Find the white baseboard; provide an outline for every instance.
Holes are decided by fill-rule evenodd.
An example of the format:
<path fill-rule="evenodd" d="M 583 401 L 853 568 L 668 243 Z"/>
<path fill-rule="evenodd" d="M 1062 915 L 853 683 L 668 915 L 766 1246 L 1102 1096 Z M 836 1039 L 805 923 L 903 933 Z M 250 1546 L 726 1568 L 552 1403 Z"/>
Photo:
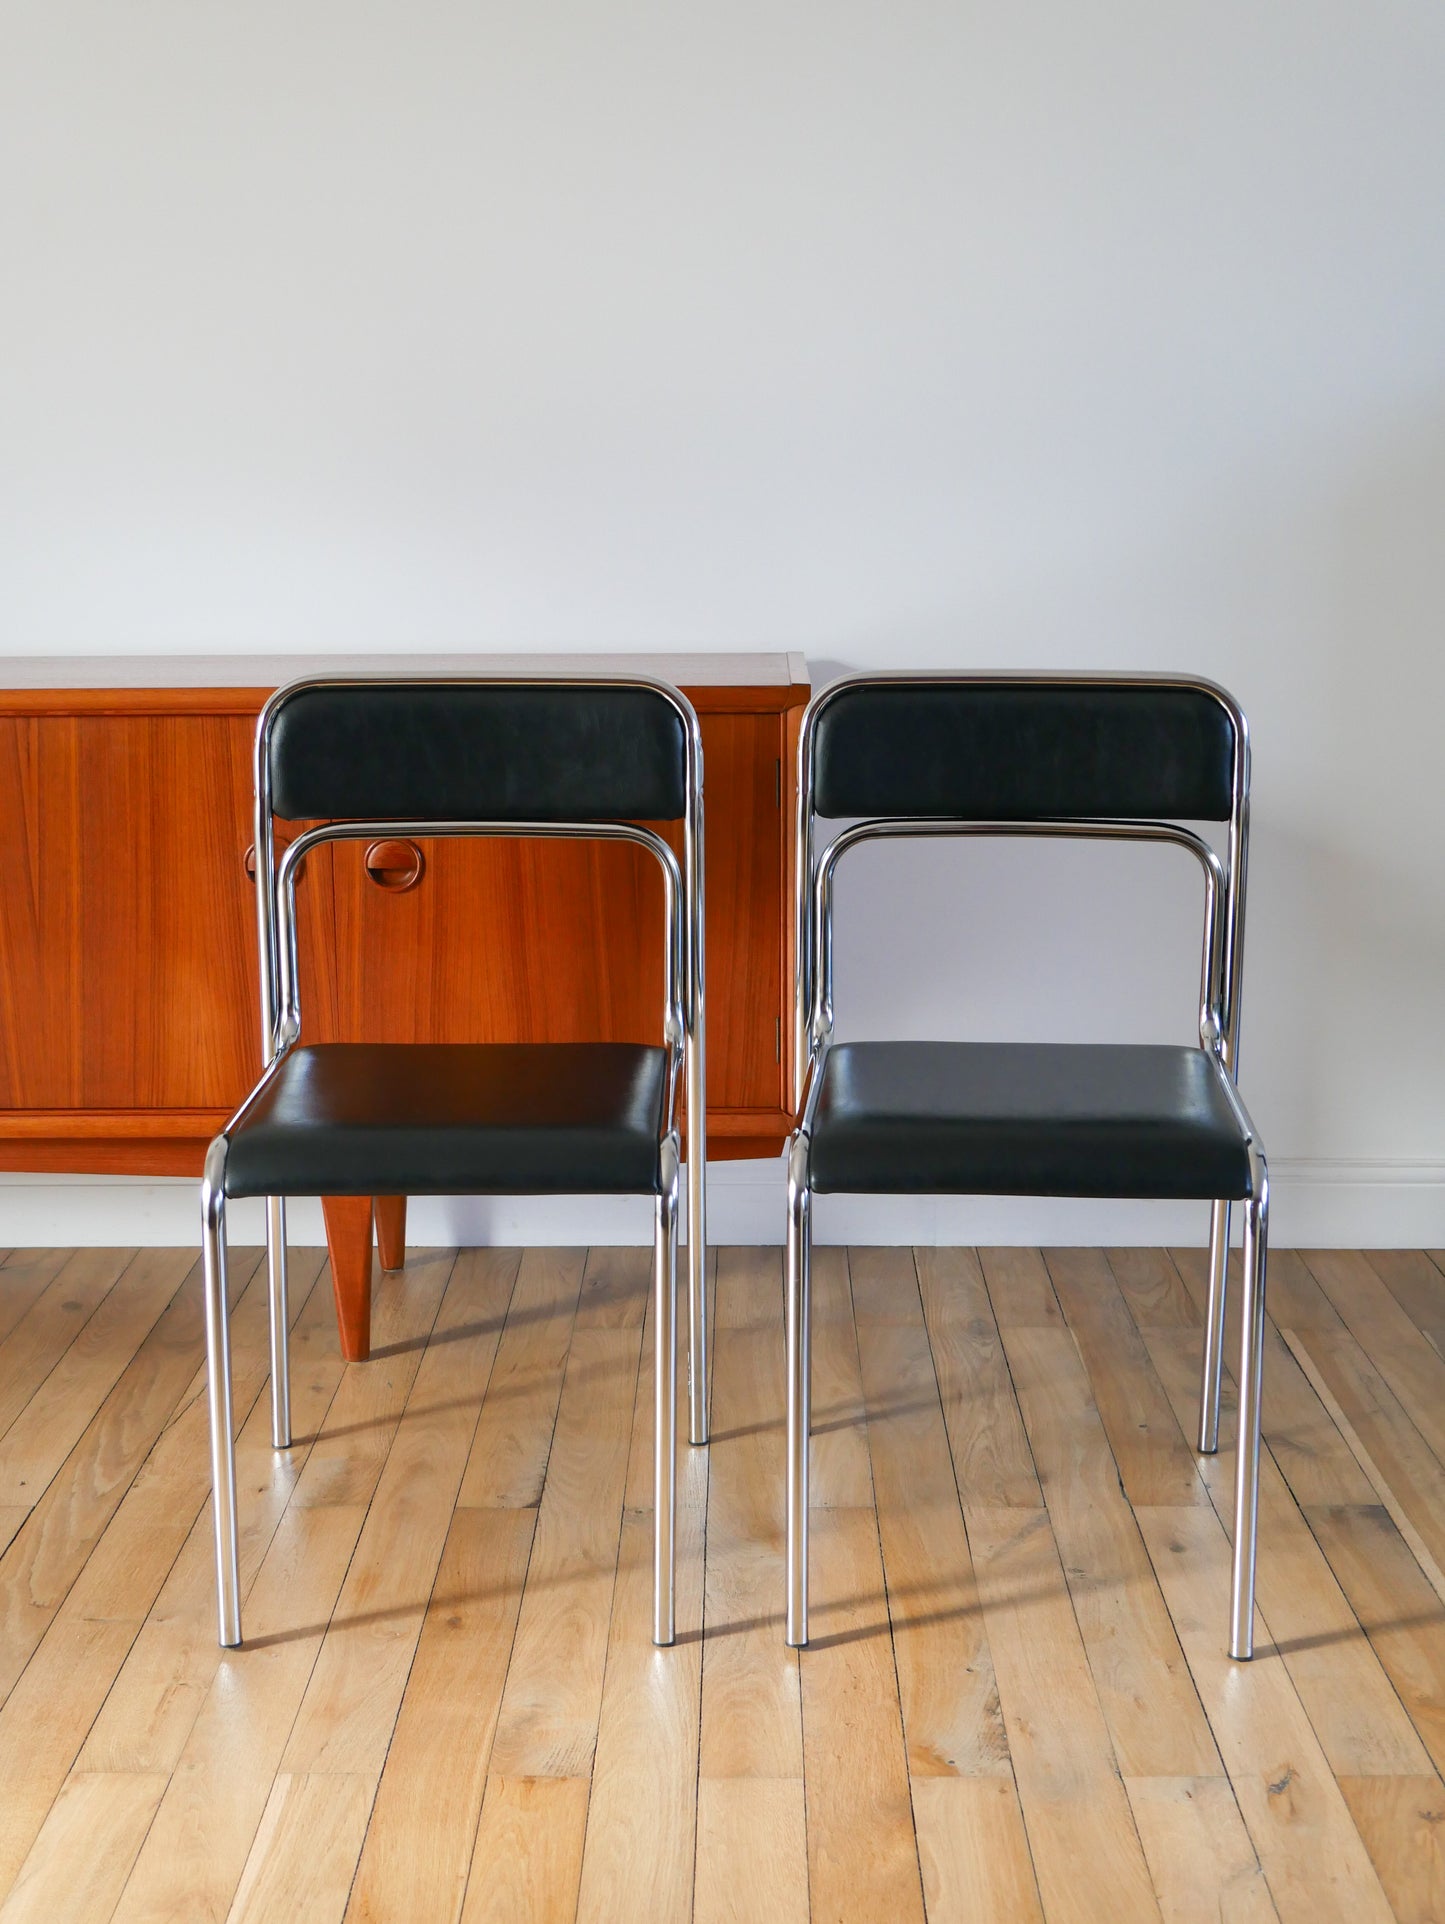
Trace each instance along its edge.
<path fill-rule="evenodd" d="M 1023 1198 L 917 1198 L 820 1196 L 815 1202 L 815 1235 L 828 1243 L 1108 1245 L 1202 1243 L 1208 1231 L 1205 1204 L 1129 1203 Z M 1273 1163 L 1271 1241 L 1279 1247 L 1445 1247 L 1445 1162 L 1304 1160 Z M 182 1246 L 198 1238 L 197 1185 L 189 1181 L 138 1178 L 0 1175 L 0 1247 L 96 1245 Z M 417 1198 L 409 1208 L 408 1237 L 412 1245 L 645 1244 L 651 1239 L 651 1208 L 644 1199 L 594 1198 Z M 784 1239 L 785 1184 L 780 1160 L 714 1164 L 708 1178 L 710 1237 L 717 1244 L 778 1244 Z M 289 1206 L 289 1236 L 297 1244 L 321 1244 L 323 1233 L 319 1204 L 306 1200 Z M 230 1237 L 239 1243 L 263 1239 L 262 1211 L 258 1202 L 231 1205 Z"/>

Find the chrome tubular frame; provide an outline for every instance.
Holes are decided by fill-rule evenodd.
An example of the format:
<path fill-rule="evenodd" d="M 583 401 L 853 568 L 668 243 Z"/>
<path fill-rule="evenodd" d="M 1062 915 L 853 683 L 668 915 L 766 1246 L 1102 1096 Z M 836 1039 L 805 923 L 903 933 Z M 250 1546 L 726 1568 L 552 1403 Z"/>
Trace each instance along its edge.
<path fill-rule="evenodd" d="M 1223 968 L 1224 998 L 1222 1056 L 1230 1081 L 1237 1084 L 1245 902 L 1248 853 L 1250 756 L 1247 723 L 1232 703 L 1236 746 L 1229 839 L 1229 905 L 1226 920 L 1226 953 Z M 1209 1247 L 1208 1277 L 1197 1445 L 1203 1455 L 1217 1452 L 1230 1232 L 1230 1203 L 1220 1200 L 1212 1205 Z"/>
<path fill-rule="evenodd" d="M 654 1301 L 654 1449 L 653 1642 L 660 1647 L 673 1644 L 675 1635 L 675 1556 L 677 1368 L 676 1311 L 679 1144 L 674 1130 L 662 1145 L 662 1187 L 655 1204 Z"/>
<path fill-rule="evenodd" d="M 1244 1662 L 1252 1657 L 1257 1533 L 1269 1195 L 1268 1171 L 1257 1143 L 1251 1144 L 1253 1198 L 1245 1206 L 1239 1384 L 1239 1414 L 1235 1490 L 1234 1547 L 1231 1580 L 1230 1656 Z"/>
<path fill-rule="evenodd" d="M 283 687 L 268 700 L 259 717 L 254 746 L 254 850 L 260 1008 L 263 1071 L 271 1068 L 280 1052 L 278 1043 L 280 958 L 276 898 L 274 818 L 271 799 L 270 744 L 275 714 L 292 689 Z M 267 1241 L 273 1321 L 279 1293 L 275 1279 L 286 1274 L 284 1199 L 270 1199 L 267 1210 Z M 283 1357 L 286 1353 L 287 1338 L 279 1339 Z M 277 1447 L 286 1447 L 278 1437 L 272 1437 Z M 273 1330 L 273 1351 L 278 1342 Z"/>
<path fill-rule="evenodd" d="M 1232 1080 L 1226 1077 L 1223 1086 L 1243 1132 L 1249 1153 L 1252 1194 L 1245 1206 L 1240 1335 L 1239 1398 L 1229 1647 L 1231 1657 L 1244 1662 L 1252 1657 L 1262 1402 L 1263 1346 L 1265 1327 L 1269 1194 L 1268 1166 L 1252 1120 Z"/>
<path fill-rule="evenodd" d="M 205 1161 L 201 1187 L 205 1323 L 214 1532 L 220 1644 L 228 1648 L 241 1642 L 237 1504 L 232 1411 L 232 1392 L 225 1224 L 225 1186 L 226 1141 L 223 1134 L 211 1142 Z"/>
<path fill-rule="evenodd" d="M 1250 751 L 1247 718 L 1227 690 L 1203 678 L 1138 675 L 1061 676 L 1052 674 L 984 673 L 945 675 L 923 671 L 915 673 L 861 674 L 838 678 L 813 698 L 800 725 L 795 825 L 794 982 L 794 1088 L 801 1105 L 814 1053 L 811 1022 L 814 983 L 813 920 L 810 908 L 814 881 L 813 738 L 821 715 L 834 699 L 853 687 L 890 683 L 915 686 L 1007 682 L 1043 687 L 1088 684 L 1099 687 L 1154 689 L 1168 687 L 1196 690 L 1216 700 L 1230 718 L 1235 744 L 1222 933 L 1223 951 L 1219 966 L 1223 1063 L 1237 1082 L 1249 824 Z M 924 826 L 923 833 L 967 833 L 968 826 L 943 822 Z M 1196 851 L 1209 845 L 1183 831 L 1166 836 Z M 1027 833 L 1032 825 L 1011 823 L 985 833 Z M 1046 826 L 1036 832 L 1079 833 L 1086 825 L 1069 823 L 1054 831 Z"/>
<path fill-rule="evenodd" d="M 996 820 L 956 823 L 932 818 L 862 820 L 837 834 L 817 860 L 812 905 L 813 987 L 809 1017 L 810 1054 L 831 1041 L 833 1022 L 833 880 L 841 856 L 867 840 L 901 838 L 1036 838 L 1160 842 L 1183 847 L 1193 855 L 1204 871 L 1205 909 L 1199 1001 L 1200 1044 L 1223 1062 L 1222 966 L 1225 949 L 1225 874 L 1216 852 L 1194 832 L 1173 824 L 1111 820 L 1021 822 Z"/>
<path fill-rule="evenodd" d="M 676 710 L 684 728 L 687 768 L 683 850 L 686 914 L 686 1082 L 688 1235 L 689 1433 L 692 1444 L 706 1444 L 709 1433 L 710 1379 L 707 1356 L 706 1103 L 703 755 L 700 725 L 691 703 L 673 686 L 650 676 L 599 676 L 426 678 L 439 685 L 472 686 L 481 678 L 494 687 L 536 686 L 539 679 L 552 688 L 582 688 L 601 685 L 649 690 L 661 696 Z M 276 717 L 287 701 L 309 689 L 406 685 L 413 677 L 305 677 L 283 687 L 268 700 L 258 719 L 254 755 L 256 897 L 263 1064 L 268 1067 L 275 1056 L 280 962 L 275 892 L 275 843 L 270 774 L 270 745 Z M 278 1199 L 268 1208 L 267 1235 L 273 1334 L 273 1406 L 273 1440 L 277 1448 L 289 1446 L 284 1203 Z"/>
<path fill-rule="evenodd" d="M 831 684 L 811 701 L 800 728 L 795 843 L 794 1077 L 801 1116 L 788 1148 L 788 1212 L 785 1304 L 787 1397 L 787 1643 L 799 1648 L 808 1642 L 808 1478 L 811 1400 L 810 1323 L 811 1214 L 810 1155 L 812 1126 L 833 1031 L 833 879 L 840 857 L 867 840 L 926 837 L 1038 837 L 1171 843 L 1189 850 L 1203 870 L 1205 901 L 1199 1004 L 1199 1044 L 1218 1062 L 1227 1094 L 1244 1130 L 1251 1163 L 1253 1196 L 1246 1209 L 1230 1654 L 1244 1660 L 1252 1654 L 1253 1612 L 1269 1178 L 1263 1150 L 1237 1089 L 1249 812 L 1250 749 L 1246 718 L 1226 690 L 1201 678 L 992 674 L 941 675 L 926 673 L 847 676 Z M 843 828 L 820 853 L 814 848 L 813 745 L 819 718 L 834 697 L 851 688 L 889 682 L 947 686 L 963 683 L 1194 689 L 1215 699 L 1231 719 L 1234 745 L 1226 867 L 1208 841 L 1175 822 L 1099 819 L 1031 821 L 955 821 L 947 818 L 869 819 Z M 1203 1350 L 1198 1446 L 1202 1454 L 1216 1452 L 1225 1316 L 1230 1204 L 1211 1204 L 1208 1295 Z"/>
<path fill-rule="evenodd" d="M 710 1422 L 706 1279 L 707 1257 L 706 1216 L 706 1061 L 703 801 L 700 771 L 697 781 L 689 784 L 689 815 L 684 824 L 684 869 L 687 880 L 688 922 L 688 986 L 689 1012 L 686 1033 L 688 1276 L 688 1398 L 690 1443 L 701 1446 L 709 1442 Z M 701 769 L 700 733 L 697 737 L 697 768 Z M 693 715 L 689 742 L 698 728 Z"/>
<path fill-rule="evenodd" d="M 804 1122 L 789 1145 L 787 1176 L 788 1213 L 785 1276 L 785 1344 L 787 1412 L 786 1499 L 786 1564 L 787 1572 L 786 1643 L 799 1648 L 808 1642 L 809 1467 L 811 1427 L 811 1192 L 809 1184 L 810 1131 Z M 807 1120 L 822 1078 L 815 1076 Z"/>
<path fill-rule="evenodd" d="M 263 1077 L 208 1150 L 201 1188 L 210 1427 L 220 1643 L 227 1648 L 241 1643 L 237 1510 L 226 1280 L 225 1175 L 228 1135 L 279 1068 L 301 1033 L 295 887 L 306 853 L 325 842 L 400 836 L 613 840 L 645 848 L 658 861 L 664 880 L 666 941 L 663 1028 L 668 1057 L 661 1192 L 655 1211 L 656 1438 L 655 1442 L 654 1641 L 673 1642 L 676 1479 L 676 1299 L 680 1148 L 676 1099 L 684 1072 L 688 1139 L 689 1431 L 694 1444 L 708 1441 L 705 1159 L 706 1155 L 705 958 L 701 732 L 693 706 L 673 686 L 647 677 L 590 677 L 426 678 L 443 686 L 516 686 L 645 688 L 664 697 L 682 719 L 687 750 L 682 865 L 666 840 L 640 825 L 613 822 L 349 821 L 327 824 L 298 836 L 277 866 L 269 750 L 276 716 L 288 700 L 307 689 L 410 685 L 417 677 L 303 678 L 276 691 L 261 712 L 255 737 L 254 844 Z M 284 1198 L 267 1199 L 273 1445 L 290 1447 L 289 1325 Z"/>
<path fill-rule="evenodd" d="M 307 831 L 292 841 L 281 861 L 276 878 L 280 967 L 277 988 L 276 1063 L 294 1045 L 301 1031 L 297 945 L 296 884 L 306 855 L 318 846 L 337 841 L 374 840 L 387 836 L 416 840 L 455 838 L 514 839 L 585 839 L 627 842 L 646 849 L 658 862 L 664 878 L 666 938 L 663 1027 L 670 1054 L 667 1125 L 674 1129 L 676 1096 L 684 1059 L 687 1022 L 687 950 L 683 878 L 674 852 L 662 838 L 647 828 L 621 823 L 447 821 L 382 819 L 329 823 Z"/>
<path fill-rule="evenodd" d="M 271 715 L 279 699 L 274 695 L 262 711 L 255 742 L 253 841 L 263 1067 L 269 1067 L 276 1055 L 276 987 L 279 964 L 274 912 L 274 823 L 270 802 L 269 740 Z M 266 1220 L 273 1449 L 287 1449 L 291 1443 L 289 1352 L 289 1300 L 285 1202 L 281 1197 L 267 1200 Z"/>

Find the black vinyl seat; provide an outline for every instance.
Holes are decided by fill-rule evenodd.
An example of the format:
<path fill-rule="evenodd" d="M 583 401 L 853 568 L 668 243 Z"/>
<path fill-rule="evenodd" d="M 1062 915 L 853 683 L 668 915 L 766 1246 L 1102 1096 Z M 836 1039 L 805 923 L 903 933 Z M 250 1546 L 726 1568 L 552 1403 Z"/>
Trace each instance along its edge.
<path fill-rule="evenodd" d="M 827 1053 L 812 1127 L 811 1184 L 817 1193 L 1000 1194 L 1118 1198 L 1245 1199 L 1252 1193 L 1248 1141 L 1216 1060 L 1196 1048 L 1147 1045 L 899 1042 L 837 1043 Z"/>
<path fill-rule="evenodd" d="M 977 675 L 847 676 L 812 699 L 801 724 L 795 856 L 796 1076 L 802 1111 L 789 1145 L 786 1289 L 787 1399 L 787 1642 L 808 1642 L 808 1533 L 811 1408 L 810 1270 L 815 1193 L 1207 1200 L 1211 1203 L 1208 1307 L 1205 1319 L 1198 1440 L 1201 1453 L 1217 1450 L 1230 1210 L 1237 1203 L 1244 1218 L 1239 1414 L 1229 1648 L 1241 1660 L 1252 1653 L 1268 1198 L 1265 1153 L 1236 1088 L 1248 822 L 1249 746 L 1243 713 L 1223 690 L 1205 680 L 1140 676 Z M 1190 853 L 1203 876 L 1205 905 L 1196 1047 L 1114 1042 L 834 1041 L 833 880 L 841 857 L 868 840 L 968 836 L 998 839 L 1033 836 L 1171 844 Z M 1227 862 L 1197 826 L 1227 824 Z M 840 824 L 821 848 L 815 838 L 822 818 Z"/>
<path fill-rule="evenodd" d="M 285 1200 L 295 1197 L 630 1195 L 651 1200 L 653 1224 L 654 1444 L 653 1641 L 670 1645 L 675 1629 L 677 1295 L 682 1105 L 687 1115 L 689 1431 L 693 1442 L 707 1441 L 702 747 L 696 712 L 676 687 L 644 677 L 475 677 L 418 679 L 306 678 L 276 692 L 261 711 L 255 746 L 255 880 L 264 1073 L 208 1149 L 200 1188 L 219 1642 L 241 1643 L 239 1540 L 228 1311 L 226 1209 L 232 1198 L 266 1199 L 273 1446 L 291 1446 Z M 661 1045 L 638 1041 L 385 1043 L 304 1041 L 296 891 L 312 851 L 394 837 L 426 842 L 455 837 L 622 842 L 647 852 L 662 873 L 662 986 L 657 1027 Z M 283 850 L 277 843 L 276 817 L 296 825 Z M 656 825 L 677 824 L 680 853 Z"/>
<path fill-rule="evenodd" d="M 662 1048 L 622 1044 L 340 1044 L 300 1045 L 287 1054 L 231 1126 L 226 1188 L 231 1196 L 369 1195 L 390 1189 L 407 1194 L 661 1194 L 662 1136 L 667 1060 Z"/>

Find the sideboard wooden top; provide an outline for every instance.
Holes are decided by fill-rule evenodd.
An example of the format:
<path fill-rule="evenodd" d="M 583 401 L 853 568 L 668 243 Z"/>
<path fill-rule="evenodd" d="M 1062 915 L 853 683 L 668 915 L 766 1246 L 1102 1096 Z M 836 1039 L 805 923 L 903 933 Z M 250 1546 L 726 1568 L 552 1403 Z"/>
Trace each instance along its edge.
<path fill-rule="evenodd" d="M 686 687 L 806 687 L 808 680 L 806 661 L 800 653 L 753 653 L 581 654 L 412 653 L 408 654 L 176 654 L 22 657 L 0 657 L 0 702 L 4 691 L 67 691 L 141 689 L 272 689 L 300 676 L 333 674 L 445 676 L 483 673 L 529 675 L 643 674 Z"/>

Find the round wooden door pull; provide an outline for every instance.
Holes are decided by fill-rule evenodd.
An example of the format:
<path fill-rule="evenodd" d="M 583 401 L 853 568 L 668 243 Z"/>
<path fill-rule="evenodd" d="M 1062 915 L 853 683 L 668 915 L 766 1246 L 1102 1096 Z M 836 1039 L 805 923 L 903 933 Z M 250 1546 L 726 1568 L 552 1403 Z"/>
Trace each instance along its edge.
<path fill-rule="evenodd" d="M 364 864 L 370 879 L 379 886 L 394 892 L 404 892 L 416 886 L 425 874 L 425 862 L 421 850 L 411 841 L 397 839 L 380 841 L 370 844 L 365 851 Z"/>
<path fill-rule="evenodd" d="M 256 856 L 255 843 L 247 844 L 243 858 L 244 872 L 253 883 L 256 877 Z M 278 855 L 284 852 L 288 844 L 287 839 L 278 833 L 275 837 L 275 848 Z M 301 868 L 304 870 L 304 861 Z"/>

